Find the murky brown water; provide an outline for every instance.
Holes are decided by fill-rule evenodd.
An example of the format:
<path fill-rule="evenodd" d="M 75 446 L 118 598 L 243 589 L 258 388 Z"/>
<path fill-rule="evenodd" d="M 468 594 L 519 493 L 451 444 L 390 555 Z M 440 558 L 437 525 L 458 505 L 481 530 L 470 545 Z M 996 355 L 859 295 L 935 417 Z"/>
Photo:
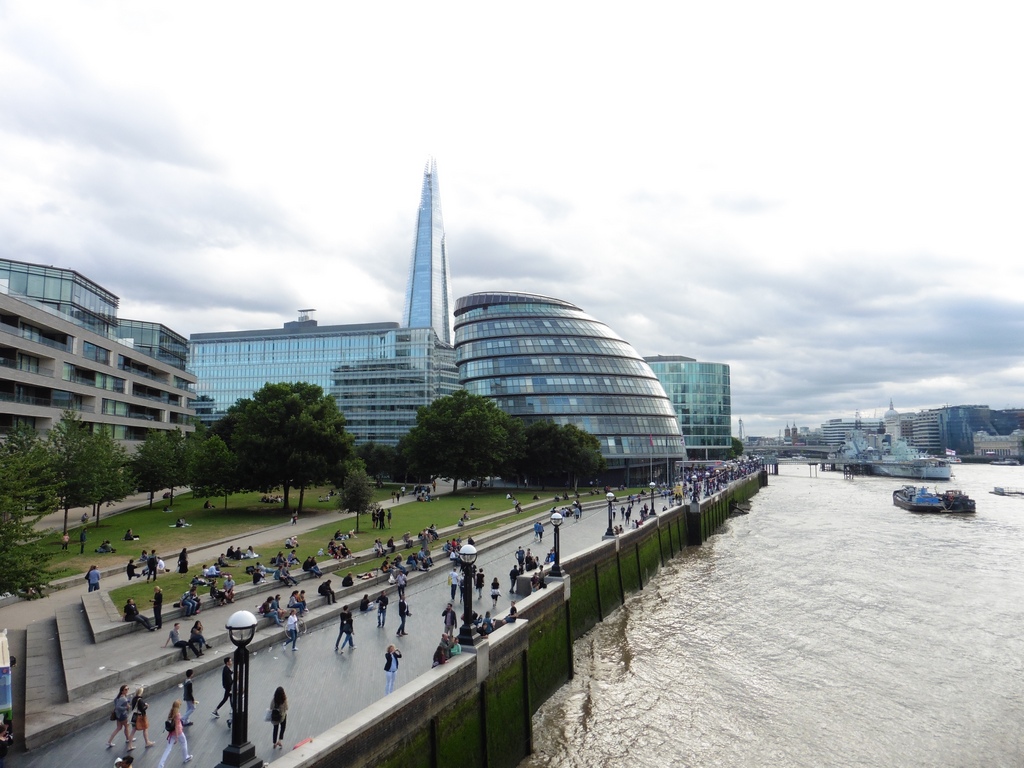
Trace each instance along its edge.
<path fill-rule="evenodd" d="M 542 708 L 535 721 L 535 753 L 520 768 L 604 766 L 1022 766 L 1024 756 L 1024 499 L 990 495 L 993 486 L 1024 487 L 1024 467 L 958 467 L 953 483 L 978 501 L 978 513 L 972 519 L 917 515 L 893 507 L 890 493 L 904 481 L 878 478 L 848 480 L 829 472 L 810 478 L 807 467 L 785 467 L 753 501 L 750 515 L 733 519 L 713 541 L 674 560 L 651 585 L 577 645 L 577 677 Z"/>

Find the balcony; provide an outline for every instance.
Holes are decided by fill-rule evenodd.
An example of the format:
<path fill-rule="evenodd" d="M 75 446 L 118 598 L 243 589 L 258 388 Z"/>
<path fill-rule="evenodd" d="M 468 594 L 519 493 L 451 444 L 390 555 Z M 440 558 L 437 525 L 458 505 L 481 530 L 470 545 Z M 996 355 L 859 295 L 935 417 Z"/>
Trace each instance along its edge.
<path fill-rule="evenodd" d="M 0 366 L 14 370 L 22 371 L 22 372 L 40 375 L 52 378 L 54 375 L 54 369 L 40 366 L 31 367 L 17 361 L 6 358 L 0 358 Z"/>
<path fill-rule="evenodd" d="M 95 411 L 94 407 L 81 404 L 64 402 L 54 402 L 51 398 L 17 395 L 12 393 L 0 392 L 0 402 L 7 402 L 25 405 L 55 408 L 62 410 L 72 410 L 84 413 L 92 413 Z"/>
<path fill-rule="evenodd" d="M 166 383 L 165 379 L 157 376 L 151 373 L 147 370 L 124 365 L 123 364 L 116 366 L 119 370 L 145 378 L 162 384 Z"/>

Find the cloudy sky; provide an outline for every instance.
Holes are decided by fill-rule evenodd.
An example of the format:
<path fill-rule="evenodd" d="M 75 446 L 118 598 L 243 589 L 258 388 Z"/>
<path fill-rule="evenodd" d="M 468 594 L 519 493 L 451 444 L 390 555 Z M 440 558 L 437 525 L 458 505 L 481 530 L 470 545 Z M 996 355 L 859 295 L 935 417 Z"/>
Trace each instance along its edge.
<path fill-rule="evenodd" d="M 315 307 L 320 324 L 395 320 L 401 313 L 423 168 L 430 155 L 437 159 L 455 297 L 491 289 L 539 292 L 573 301 L 622 335 L 642 354 L 678 354 L 732 365 L 733 420 L 743 419 L 746 434 L 776 435 L 789 422 L 811 427 L 830 417 L 882 414 L 891 398 L 899 411 L 966 403 L 1024 408 L 1024 275 L 1021 220 L 1024 209 L 1024 7 L 1018 2 L 782 2 L 534 3 L 0 2 L 0 256 L 75 269 L 121 296 L 121 316 L 160 321 L 183 333 L 280 326 L 302 307 Z"/>

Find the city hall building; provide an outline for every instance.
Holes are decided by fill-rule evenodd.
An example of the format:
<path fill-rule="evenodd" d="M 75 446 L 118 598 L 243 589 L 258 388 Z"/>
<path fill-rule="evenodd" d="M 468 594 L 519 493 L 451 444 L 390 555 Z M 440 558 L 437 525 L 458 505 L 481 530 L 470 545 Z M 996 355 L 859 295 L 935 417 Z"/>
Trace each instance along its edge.
<path fill-rule="evenodd" d="M 604 480 L 630 483 L 669 480 L 676 461 L 687 458 L 678 422 L 668 396 L 649 364 L 610 328 L 567 301 L 535 294 L 503 292 L 470 294 L 457 300 L 455 308 L 455 351 L 459 382 L 470 393 L 491 398 L 501 410 L 528 423 L 546 420 L 562 425 L 571 423 L 597 437 L 608 468 Z"/>

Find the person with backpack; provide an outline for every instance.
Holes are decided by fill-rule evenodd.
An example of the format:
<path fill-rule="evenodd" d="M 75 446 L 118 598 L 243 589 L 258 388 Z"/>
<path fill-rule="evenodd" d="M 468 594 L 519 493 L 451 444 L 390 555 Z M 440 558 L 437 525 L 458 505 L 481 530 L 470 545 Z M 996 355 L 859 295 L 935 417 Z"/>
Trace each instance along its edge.
<path fill-rule="evenodd" d="M 283 738 L 286 730 L 288 705 L 286 694 L 283 687 L 279 686 L 274 693 L 270 706 L 270 721 L 273 727 L 273 748 L 283 748 Z"/>
<path fill-rule="evenodd" d="M 167 736 L 167 745 L 158 764 L 158 768 L 163 768 L 174 746 L 181 743 L 184 764 L 190 762 L 193 758 L 188 749 L 187 739 L 184 732 L 180 715 L 181 700 L 174 700 L 164 725 Z"/>

